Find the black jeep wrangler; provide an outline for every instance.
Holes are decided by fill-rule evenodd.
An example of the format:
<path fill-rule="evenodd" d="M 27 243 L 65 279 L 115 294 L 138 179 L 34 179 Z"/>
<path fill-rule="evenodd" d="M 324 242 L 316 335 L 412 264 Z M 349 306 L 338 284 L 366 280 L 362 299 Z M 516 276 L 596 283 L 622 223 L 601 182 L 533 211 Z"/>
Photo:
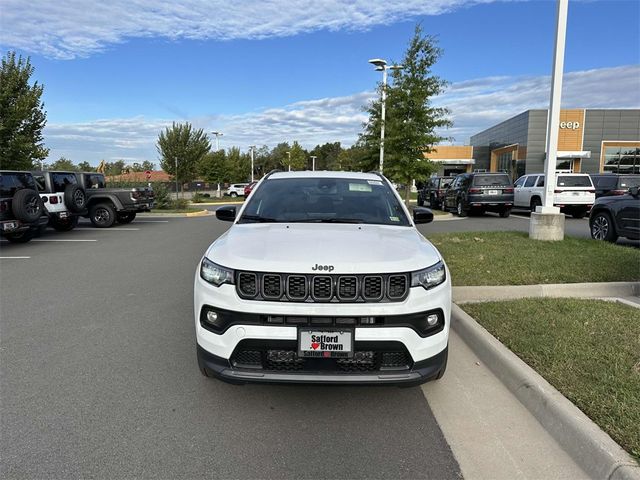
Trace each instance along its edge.
<path fill-rule="evenodd" d="M 48 218 L 31 172 L 2 170 L 0 174 L 0 234 L 12 243 L 24 243 L 30 241 L 41 229 L 47 226 Z"/>
<path fill-rule="evenodd" d="M 94 226 L 101 228 L 111 227 L 116 221 L 122 224 L 129 223 L 134 220 L 138 212 L 149 212 L 154 206 L 155 197 L 152 189 L 148 187 L 107 188 L 104 174 L 92 172 L 76 173 L 79 183 L 85 190 L 88 213 L 83 216 L 88 216 Z"/>

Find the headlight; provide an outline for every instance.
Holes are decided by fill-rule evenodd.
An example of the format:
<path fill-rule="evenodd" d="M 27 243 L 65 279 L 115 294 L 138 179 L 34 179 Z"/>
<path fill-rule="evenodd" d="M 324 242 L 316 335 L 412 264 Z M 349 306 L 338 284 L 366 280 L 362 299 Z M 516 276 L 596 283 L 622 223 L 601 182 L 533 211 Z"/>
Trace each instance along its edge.
<path fill-rule="evenodd" d="M 225 283 L 234 284 L 234 279 L 233 270 L 227 269 L 210 261 L 208 258 L 204 257 L 201 263 L 200 270 L 200 275 L 202 279 L 216 286 L 219 286 Z"/>
<path fill-rule="evenodd" d="M 412 280 L 411 285 L 412 287 L 421 286 L 427 289 L 429 289 L 441 284 L 446 280 L 446 272 L 444 263 L 441 261 L 436 264 L 425 269 L 412 273 Z"/>

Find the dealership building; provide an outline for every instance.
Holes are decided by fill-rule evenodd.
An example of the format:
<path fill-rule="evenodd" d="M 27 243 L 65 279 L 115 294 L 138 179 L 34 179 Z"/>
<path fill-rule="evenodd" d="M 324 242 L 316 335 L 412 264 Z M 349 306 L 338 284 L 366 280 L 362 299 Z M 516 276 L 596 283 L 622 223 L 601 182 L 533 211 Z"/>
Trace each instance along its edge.
<path fill-rule="evenodd" d="M 609 172 L 614 173 L 640 173 L 640 109 L 565 109 L 560 112 L 559 132 L 556 165 L 558 169 L 589 173 Z M 458 173 L 476 171 L 507 172 L 514 179 L 526 173 L 544 172 L 548 110 L 528 110 L 470 137 L 470 145 L 458 146 L 437 145 L 433 152 L 424 156 L 440 164 L 439 175 L 454 175 Z"/>

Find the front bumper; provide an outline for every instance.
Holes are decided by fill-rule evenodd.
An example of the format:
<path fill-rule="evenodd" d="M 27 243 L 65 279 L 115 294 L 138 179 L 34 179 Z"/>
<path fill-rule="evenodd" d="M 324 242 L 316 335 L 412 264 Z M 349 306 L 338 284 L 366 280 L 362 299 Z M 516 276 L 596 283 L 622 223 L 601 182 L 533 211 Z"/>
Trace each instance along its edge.
<path fill-rule="evenodd" d="M 448 347 L 433 357 L 423 361 L 414 363 L 410 370 L 381 372 L 359 373 L 329 372 L 320 370 L 296 373 L 297 372 L 287 372 L 241 369 L 232 368 L 230 361 L 208 352 L 198 344 L 197 349 L 198 366 L 206 376 L 214 377 L 227 382 L 236 384 L 253 383 L 288 383 L 323 384 L 380 385 L 380 384 L 409 386 L 418 385 L 436 378 L 442 369 L 446 367 L 448 352 Z"/>
<path fill-rule="evenodd" d="M 199 363 L 203 372 L 229 381 L 242 382 L 354 383 L 359 384 L 387 383 L 398 384 L 418 384 L 435 377 L 446 360 L 450 322 L 451 298 L 450 276 L 447 270 L 447 280 L 441 285 L 427 291 L 420 287 L 412 287 L 404 301 L 384 303 L 305 303 L 246 300 L 239 298 L 233 285 L 213 286 L 203 281 L 197 272 L 195 277 L 194 300 L 195 324 Z M 307 368 L 302 372 L 280 372 L 267 369 L 249 370 L 232 365 L 233 356 L 241 344 L 252 341 L 261 342 L 265 349 L 280 344 L 290 349 L 297 344 L 299 325 L 288 324 L 287 317 L 307 317 L 311 325 L 314 318 L 330 319 L 333 325 L 337 325 L 337 319 L 347 317 L 375 317 L 384 319 L 383 324 L 361 325 L 359 320 L 353 325 L 355 349 L 380 352 L 388 345 L 400 346 L 395 351 L 403 350 L 409 360 L 407 368 L 401 371 L 371 371 L 354 373 L 321 369 Z M 204 306 L 240 315 L 237 321 L 230 321 L 217 333 L 203 326 L 200 316 Z M 426 333 L 410 325 L 412 316 L 434 310 L 442 311 L 443 327 Z M 252 319 L 280 315 L 285 318 L 280 325 L 271 325 Z"/>

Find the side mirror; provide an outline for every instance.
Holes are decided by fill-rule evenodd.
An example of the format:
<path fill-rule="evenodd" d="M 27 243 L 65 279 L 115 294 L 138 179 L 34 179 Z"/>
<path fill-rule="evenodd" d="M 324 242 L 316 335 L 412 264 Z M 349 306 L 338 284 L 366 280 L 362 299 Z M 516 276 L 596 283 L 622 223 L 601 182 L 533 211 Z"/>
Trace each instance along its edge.
<path fill-rule="evenodd" d="M 430 209 L 423 207 L 414 207 L 413 212 L 413 219 L 415 224 L 423 224 L 432 222 L 434 217 L 433 213 Z"/>
<path fill-rule="evenodd" d="M 225 221 L 234 222 L 236 215 L 236 206 L 223 206 L 216 209 L 216 217 L 218 220 Z"/>
<path fill-rule="evenodd" d="M 639 186 L 634 186 L 629 188 L 629 192 L 632 196 L 637 197 L 638 197 L 639 193 Z"/>

